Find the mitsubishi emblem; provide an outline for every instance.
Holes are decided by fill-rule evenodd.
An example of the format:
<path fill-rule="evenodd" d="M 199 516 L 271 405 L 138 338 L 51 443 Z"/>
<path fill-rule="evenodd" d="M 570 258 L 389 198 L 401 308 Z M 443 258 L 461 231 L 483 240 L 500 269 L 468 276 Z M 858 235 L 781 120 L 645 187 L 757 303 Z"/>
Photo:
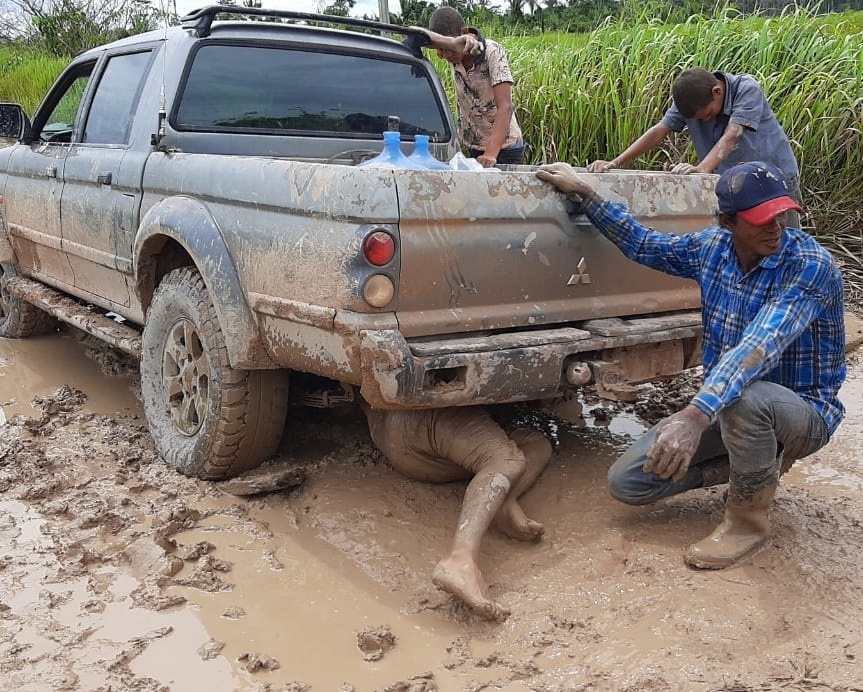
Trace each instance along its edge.
<path fill-rule="evenodd" d="M 573 273 L 568 280 L 566 285 L 570 286 L 580 283 L 587 284 L 591 284 L 590 276 L 586 270 L 586 259 L 582 256 L 577 265 L 577 273 Z"/>

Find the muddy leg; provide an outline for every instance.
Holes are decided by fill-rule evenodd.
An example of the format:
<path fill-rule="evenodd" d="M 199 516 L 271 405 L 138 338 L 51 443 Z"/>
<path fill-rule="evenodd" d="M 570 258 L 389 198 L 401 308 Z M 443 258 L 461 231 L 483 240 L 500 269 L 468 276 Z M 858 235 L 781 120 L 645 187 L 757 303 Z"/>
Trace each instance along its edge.
<path fill-rule="evenodd" d="M 446 440 L 446 458 L 475 474 L 467 488 L 450 554 L 438 563 L 433 572 L 433 581 L 440 588 L 462 599 L 480 616 L 489 619 L 501 619 L 510 613 L 503 606 L 489 598 L 486 585 L 478 565 L 480 544 L 488 528 L 504 507 L 505 523 L 511 533 L 524 537 L 534 537 L 543 528 L 526 517 L 517 502 L 517 497 L 533 484 L 550 456 L 550 446 L 541 435 L 536 439 L 530 432 L 518 436 L 530 453 L 531 462 L 529 468 L 525 453 L 485 411 L 475 409 L 470 411 L 452 412 L 451 417 L 440 415 L 435 431 L 436 440 Z"/>
<path fill-rule="evenodd" d="M 511 480 L 494 465 L 476 474 L 467 488 L 450 554 L 438 563 L 432 572 L 432 581 L 439 588 L 461 599 L 481 617 L 493 620 L 504 619 L 510 611 L 487 595 L 487 586 L 477 563 L 482 539 L 494 517 L 503 505 L 512 487 Z"/>
<path fill-rule="evenodd" d="M 482 539 L 494 519 L 506 504 L 506 525 L 510 535 L 533 538 L 542 532 L 542 527 L 525 516 L 515 500 L 534 482 L 550 456 L 550 444 L 527 433 L 522 438 L 531 461 L 529 470 L 525 453 L 482 408 L 471 408 L 430 411 L 367 411 L 372 438 L 394 466 L 409 477 L 432 482 L 445 482 L 471 478 L 466 490 L 450 554 L 437 564 L 431 576 L 435 585 L 462 600 L 480 616 L 487 619 L 502 619 L 510 612 L 488 596 L 488 590 L 478 565 L 478 557 Z"/>
<path fill-rule="evenodd" d="M 552 452 L 551 445 L 545 436 L 536 431 L 520 429 L 513 432 L 510 436 L 525 456 L 526 464 L 525 470 L 512 487 L 494 521 L 495 527 L 506 535 L 517 540 L 538 541 L 544 533 L 544 526 L 526 515 L 517 499 L 532 487 L 549 462 Z"/>

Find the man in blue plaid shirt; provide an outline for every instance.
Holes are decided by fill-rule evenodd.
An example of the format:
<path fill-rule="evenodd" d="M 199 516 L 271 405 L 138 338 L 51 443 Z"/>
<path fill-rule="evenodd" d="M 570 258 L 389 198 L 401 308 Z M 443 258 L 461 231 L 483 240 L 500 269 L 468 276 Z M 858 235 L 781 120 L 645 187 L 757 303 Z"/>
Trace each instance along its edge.
<path fill-rule="evenodd" d="M 761 162 L 749 162 L 727 169 L 715 187 L 719 205 L 718 226 L 679 236 L 657 232 L 636 222 L 625 205 L 604 201 L 570 165 L 559 163 L 541 166 L 536 176 L 576 199 L 594 226 L 632 260 L 670 274 L 695 280 L 701 287 L 704 383 L 688 406 L 654 426 L 613 464 L 608 473 L 608 489 L 615 498 L 632 505 L 646 504 L 694 488 L 730 481 L 723 522 L 705 539 L 688 547 L 685 558 L 690 567 L 719 569 L 730 565 L 764 545 L 769 533 L 768 512 L 781 475 L 793 461 L 811 454 L 826 444 L 845 414 L 837 393 L 845 377 L 845 341 L 842 274 L 829 252 L 802 230 L 786 227 L 786 212 L 801 209 L 789 195 L 786 180 L 777 167 Z"/>

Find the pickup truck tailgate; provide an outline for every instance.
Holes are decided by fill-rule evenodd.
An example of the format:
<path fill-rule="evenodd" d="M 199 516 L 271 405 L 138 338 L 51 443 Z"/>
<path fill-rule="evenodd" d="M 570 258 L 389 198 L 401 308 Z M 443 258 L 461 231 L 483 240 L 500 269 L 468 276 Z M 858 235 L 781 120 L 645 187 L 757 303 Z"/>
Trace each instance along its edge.
<path fill-rule="evenodd" d="M 401 276 L 396 309 L 401 331 L 408 337 L 448 333 L 536 327 L 572 321 L 688 309 L 699 306 L 699 291 L 694 282 L 678 279 L 627 260 L 614 245 L 595 230 L 583 215 L 569 216 L 563 196 L 528 172 L 477 171 L 442 173 L 434 179 L 439 185 L 417 184 L 418 177 L 396 175 L 400 210 Z M 683 234 L 715 224 L 715 176 L 682 176 L 659 173 L 615 172 L 588 176 L 605 199 L 626 202 L 642 222 L 660 231 Z"/>

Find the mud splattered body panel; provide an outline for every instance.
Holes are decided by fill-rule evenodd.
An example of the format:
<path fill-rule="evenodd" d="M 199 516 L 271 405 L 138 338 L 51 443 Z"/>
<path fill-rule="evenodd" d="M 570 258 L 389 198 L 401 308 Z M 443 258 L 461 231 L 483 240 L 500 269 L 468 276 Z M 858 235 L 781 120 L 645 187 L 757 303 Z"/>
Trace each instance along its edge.
<path fill-rule="evenodd" d="M 643 314 L 698 307 L 699 295 L 696 285 L 629 262 L 582 217 L 568 216 L 562 196 L 528 172 L 468 172 L 443 175 L 429 182 L 428 176 L 400 176 L 398 188 L 403 260 L 397 311 L 401 330 L 407 337 L 446 333 L 544 326 L 600 317 Z M 711 223 L 712 177 L 625 173 L 588 176 L 605 198 L 626 202 L 642 222 L 661 231 L 680 234 L 704 228 Z"/>

